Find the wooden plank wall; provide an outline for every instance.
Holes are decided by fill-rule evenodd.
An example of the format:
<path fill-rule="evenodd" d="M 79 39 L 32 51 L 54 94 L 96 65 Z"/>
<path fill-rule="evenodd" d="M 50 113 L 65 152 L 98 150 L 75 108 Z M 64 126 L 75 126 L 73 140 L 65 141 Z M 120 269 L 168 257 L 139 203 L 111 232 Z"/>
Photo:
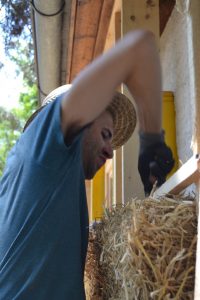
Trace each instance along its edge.
<path fill-rule="evenodd" d="M 114 0 L 83 0 L 75 1 L 77 0 L 72 0 L 71 20 L 70 33 L 70 45 L 71 49 L 68 54 L 68 75 L 66 79 L 67 83 L 70 83 L 83 68 L 88 64 L 97 56 L 102 52 L 106 38 L 108 28 Z"/>

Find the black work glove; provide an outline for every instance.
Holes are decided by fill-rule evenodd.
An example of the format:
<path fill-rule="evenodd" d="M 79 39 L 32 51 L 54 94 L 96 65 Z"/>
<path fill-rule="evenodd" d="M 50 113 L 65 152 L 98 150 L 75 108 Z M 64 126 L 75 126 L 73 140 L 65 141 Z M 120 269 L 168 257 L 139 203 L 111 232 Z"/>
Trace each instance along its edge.
<path fill-rule="evenodd" d="M 164 130 L 159 134 L 141 132 L 139 133 L 140 141 L 140 148 L 138 166 L 139 173 L 144 186 L 145 196 L 149 195 L 152 189 L 153 185 L 153 179 L 156 179 L 158 186 L 162 185 L 165 182 L 167 174 L 170 172 L 174 165 L 174 161 L 171 149 L 165 144 L 164 137 Z"/>

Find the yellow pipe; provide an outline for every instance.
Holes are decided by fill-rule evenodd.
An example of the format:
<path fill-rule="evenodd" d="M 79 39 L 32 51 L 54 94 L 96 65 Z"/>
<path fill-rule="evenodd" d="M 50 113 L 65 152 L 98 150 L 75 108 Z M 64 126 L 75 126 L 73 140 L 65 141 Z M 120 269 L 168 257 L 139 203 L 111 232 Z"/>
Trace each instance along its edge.
<path fill-rule="evenodd" d="M 165 131 L 165 136 L 166 144 L 172 149 L 174 160 L 175 158 L 175 163 L 174 167 L 168 176 L 169 178 L 178 168 L 178 159 L 176 143 L 176 119 L 174 101 L 174 97 L 172 92 L 163 92 L 163 121 L 162 126 Z"/>
<path fill-rule="evenodd" d="M 103 166 L 97 173 L 92 181 L 91 188 L 91 220 L 94 221 L 99 220 L 102 218 L 103 212 L 103 208 L 105 197 L 105 166 Z"/>

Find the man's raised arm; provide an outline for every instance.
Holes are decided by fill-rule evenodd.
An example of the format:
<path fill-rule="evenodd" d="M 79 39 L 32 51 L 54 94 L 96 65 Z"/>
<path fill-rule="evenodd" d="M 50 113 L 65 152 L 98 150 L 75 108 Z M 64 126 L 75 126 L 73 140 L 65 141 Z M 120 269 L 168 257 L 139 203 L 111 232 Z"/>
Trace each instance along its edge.
<path fill-rule="evenodd" d="M 140 150 L 138 164 L 138 168 L 144 187 L 145 194 L 148 195 L 151 191 L 154 182 L 157 180 L 159 186 L 163 183 L 174 164 L 171 149 L 165 144 L 164 133 L 161 127 L 162 116 L 161 77 L 161 72 L 159 56 L 154 37 L 151 32 L 144 30 L 136 30 L 129 33 L 110 50 L 106 53 L 98 58 L 81 72 L 74 81 L 70 90 L 63 102 L 63 111 L 62 124 L 63 132 L 67 135 L 68 130 L 74 134 L 81 128 L 92 121 L 101 114 L 111 101 L 115 90 L 121 83 L 126 84 L 136 103 L 139 123 Z"/>
<path fill-rule="evenodd" d="M 73 82 L 72 86 L 63 103 L 63 128 L 66 133 L 69 127 L 74 126 L 78 129 L 89 123 L 99 116 L 102 111 L 107 107 L 112 98 L 114 91 L 121 83 L 125 83 L 133 96 L 135 100 L 137 107 L 140 128 L 142 131 L 157 132 L 161 132 L 161 77 L 159 57 L 153 34 L 145 30 L 138 30 L 129 33 L 110 50 L 95 60 L 82 71 Z"/>

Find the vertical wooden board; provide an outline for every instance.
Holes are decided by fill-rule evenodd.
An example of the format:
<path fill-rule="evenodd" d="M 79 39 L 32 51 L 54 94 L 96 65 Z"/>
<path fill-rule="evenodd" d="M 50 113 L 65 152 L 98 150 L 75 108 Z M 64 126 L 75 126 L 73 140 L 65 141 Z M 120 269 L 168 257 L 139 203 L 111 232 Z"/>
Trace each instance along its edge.
<path fill-rule="evenodd" d="M 91 218 L 92 214 L 92 208 L 91 195 L 92 197 L 91 192 L 91 181 L 89 180 L 85 180 L 86 194 L 87 199 L 87 203 L 89 215 L 89 222 L 93 221 L 92 220 Z"/>
<path fill-rule="evenodd" d="M 68 42 L 68 49 L 67 58 L 66 75 L 66 83 L 70 83 L 70 78 L 72 62 L 72 56 L 74 35 L 75 26 L 76 14 L 76 9 L 77 1 L 75 0 L 71 0 L 71 4 L 70 21 L 69 29 Z"/>
<path fill-rule="evenodd" d="M 198 197 L 197 201 L 198 201 L 197 205 L 198 209 L 198 219 L 197 232 L 198 236 L 197 241 L 196 258 L 195 275 L 195 287 L 194 300 L 199 300 L 200 298 L 200 215 L 199 211 L 200 203 L 200 179 L 197 185 L 197 193 Z"/>
<path fill-rule="evenodd" d="M 115 151 L 113 167 L 114 178 L 113 183 L 113 190 L 114 194 L 113 196 L 114 204 L 121 204 L 122 202 L 122 148 L 119 149 Z M 115 44 L 117 40 L 121 38 L 121 12 L 119 11 L 115 11 L 114 14 L 114 18 L 115 32 L 114 30 L 115 38 Z"/>
<path fill-rule="evenodd" d="M 116 13 L 115 11 L 115 42 L 119 39 L 120 39 L 122 34 L 121 31 L 121 12 L 117 11 Z"/>
<path fill-rule="evenodd" d="M 136 29 L 141 28 L 151 30 L 155 35 L 159 46 L 159 1 L 157 0 L 122 0 L 122 32 L 123 36 L 125 34 L 132 29 Z"/>
<path fill-rule="evenodd" d="M 151 30 L 155 35 L 158 42 L 159 40 L 159 5 L 158 0 L 153 1 L 143 0 L 122 0 L 122 19 L 121 28 L 123 37 L 129 31 L 134 29 L 141 28 Z M 143 188 L 138 171 L 137 172 L 138 158 L 139 144 L 137 128 L 128 142 L 128 143 L 123 146 L 123 178 L 122 176 L 123 182 L 123 198 L 125 202 L 131 199 L 129 198 L 136 197 L 143 198 L 144 196 Z M 131 97 L 128 91 L 124 85 L 123 93 L 131 99 Z"/>
<path fill-rule="evenodd" d="M 109 49 L 115 45 L 117 38 L 120 38 L 121 36 L 121 28 L 120 31 L 120 36 L 118 37 L 116 37 L 116 14 L 117 16 L 117 13 L 120 18 L 121 21 L 121 1 L 123 0 L 115 0 L 111 17 L 109 26 L 106 40 L 104 48 L 104 52 L 105 51 Z"/>
<path fill-rule="evenodd" d="M 111 159 L 107 160 L 107 161 L 105 165 L 105 199 L 106 207 L 110 207 L 110 199 L 114 198 L 113 197 L 113 189 L 111 185 L 110 186 L 113 175 L 112 164 L 112 159 Z"/>
<path fill-rule="evenodd" d="M 200 151 L 200 61 L 199 57 L 200 49 L 200 42 L 199 38 L 200 32 L 200 1 L 198 0 L 193 0 L 192 2 L 191 0 L 190 13 L 191 13 L 190 20 L 192 28 L 193 38 L 192 36 L 192 41 L 193 47 L 191 55 L 193 62 L 193 66 L 192 66 L 194 74 L 194 85 L 195 105 L 195 112 L 194 133 L 194 144 L 195 152 L 196 152 Z"/>
<path fill-rule="evenodd" d="M 191 67 L 193 78 L 193 82 L 195 101 L 195 115 L 193 141 L 194 143 L 193 148 L 194 152 L 200 152 L 200 59 L 199 61 L 200 43 L 199 37 L 200 31 L 200 0 L 194 0 L 189 2 L 188 10 L 188 27 L 190 31 L 192 41 L 190 41 L 190 57 Z M 195 293 L 194 300 L 200 300 L 200 214 L 198 210 L 198 233 L 197 246 L 196 256 L 195 287 Z M 197 203 L 198 208 L 199 210 L 200 204 L 200 180 L 197 186 L 197 194 L 198 192 Z"/>
<path fill-rule="evenodd" d="M 112 183 L 113 193 L 112 197 L 114 205 L 123 203 L 122 202 L 122 149 L 117 149 L 119 150 L 114 151 L 113 164 L 113 179 Z M 109 34 L 106 45 L 106 50 L 111 47 L 115 44 L 117 40 L 121 38 L 121 0 L 116 0 L 114 6 L 109 29 L 108 34 Z"/>
<path fill-rule="evenodd" d="M 112 204 L 121 204 L 122 202 L 122 148 L 118 148 L 114 153 L 113 162 L 113 197 L 114 203 Z"/>
<path fill-rule="evenodd" d="M 159 12 L 160 18 L 159 16 L 160 26 L 159 24 L 160 30 L 160 36 L 161 36 L 169 19 L 172 12 L 174 8 L 176 1 L 174 0 L 162 0 L 160 1 L 159 2 Z"/>
<path fill-rule="evenodd" d="M 138 128 L 138 124 L 136 124 L 136 128 L 128 142 L 123 146 L 122 159 L 122 171 L 123 169 L 122 176 L 122 183 L 123 191 L 122 193 L 123 203 L 125 203 L 133 198 L 137 197 L 141 199 L 144 198 L 144 194 L 143 187 L 138 170 L 138 163 L 139 147 Z M 132 101 L 134 100 L 125 85 L 123 85 L 123 89 L 122 92 Z"/>
<path fill-rule="evenodd" d="M 93 57 L 96 38 L 97 35 L 103 0 L 89 0 L 85 1 L 78 1 L 76 9 L 76 19 L 74 32 L 73 49 L 73 54 L 72 58 L 71 67 L 70 81 L 72 81 L 81 70 L 88 64 L 92 61 Z"/>
<path fill-rule="evenodd" d="M 103 51 L 109 26 L 112 13 L 113 7 L 115 1 L 113 0 L 104 0 L 101 11 L 99 22 L 98 30 L 95 44 L 93 58 L 94 58 L 101 54 Z"/>

